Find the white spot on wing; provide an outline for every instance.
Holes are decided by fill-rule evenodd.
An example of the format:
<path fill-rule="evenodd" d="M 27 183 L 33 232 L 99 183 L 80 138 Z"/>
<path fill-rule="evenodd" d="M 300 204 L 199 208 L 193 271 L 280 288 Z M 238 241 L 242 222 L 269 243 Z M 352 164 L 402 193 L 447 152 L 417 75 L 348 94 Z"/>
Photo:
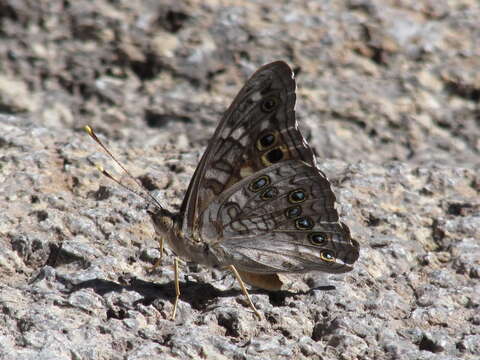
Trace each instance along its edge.
<path fill-rule="evenodd" d="M 251 99 L 255 102 L 260 101 L 262 98 L 262 96 L 259 91 L 254 92 L 251 96 Z"/>
<path fill-rule="evenodd" d="M 228 180 L 230 178 L 230 174 L 229 173 L 219 169 L 209 170 L 208 178 L 207 176 L 206 179 L 211 179 L 220 182 L 221 184 L 225 184 Z"/>
<path fill-rule="evenodd" d="M 237 140 L 241 137 L 244 132 L 243 128 L 242 127 L 238 127 L 231 133 L 231 137 L 236 140 Z"/>
<path fill-rule="evenodd" d="M 268 128 L 270 124 L 269 123 L 268 121 L 265 121 L 261 122 L 259 131 L 262 131 Z"/>

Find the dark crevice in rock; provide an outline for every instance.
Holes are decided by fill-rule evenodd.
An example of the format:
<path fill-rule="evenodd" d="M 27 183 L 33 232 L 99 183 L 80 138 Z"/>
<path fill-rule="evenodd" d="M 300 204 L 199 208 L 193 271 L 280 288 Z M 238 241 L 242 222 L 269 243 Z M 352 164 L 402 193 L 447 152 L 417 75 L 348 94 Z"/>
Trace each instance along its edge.
<path fill-rule="evenodd" d="M 424 336 L 421 340 L 419 344 L 418 343 L 419 350 L 430 351 L 428 352 L 437 353 L 444 351 L 443 347 L 437 344 L 432 340 Z"/>

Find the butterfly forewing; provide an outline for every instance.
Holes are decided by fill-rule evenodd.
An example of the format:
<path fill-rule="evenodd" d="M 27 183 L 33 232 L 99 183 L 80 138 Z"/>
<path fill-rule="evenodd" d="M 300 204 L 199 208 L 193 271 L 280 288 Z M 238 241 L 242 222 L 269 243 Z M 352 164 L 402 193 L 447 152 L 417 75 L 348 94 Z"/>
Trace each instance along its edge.
<path fill-rule="evenodd" d="M 290 159 L 299 159 L 314 166 L 315 160 L 311 150 L 298 130 L 294 110 L 296 97 L 295 92 L 295 83 L 291 69 L 286 63 L 279 61 L 261 67 L 246 83 L 222 118 L 210 142 L 192 179 L 181 209 L 185 217 L 182 229 L 185 233 L 191 233 L 198 223 L 199 216 L 217 196 L 242 179 L 270 165 Z"/>

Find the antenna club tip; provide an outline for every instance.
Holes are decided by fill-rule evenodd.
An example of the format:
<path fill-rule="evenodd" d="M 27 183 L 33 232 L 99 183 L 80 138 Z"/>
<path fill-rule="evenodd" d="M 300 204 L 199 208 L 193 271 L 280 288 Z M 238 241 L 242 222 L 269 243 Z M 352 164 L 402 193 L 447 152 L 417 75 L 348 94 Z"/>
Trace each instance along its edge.
<path fill-rule="evenodd" d="M 104 168 L 100 165 L 99 164 L 95 164 L 95 166 L 98 170 L 99 171 L 102 173 L 106 172 L 105 171 Z"/>
<path fill-rule="evenodd" d="M 90 135 L 94 134 L 93 133 L 93 129 L 88 125 L 85 125 L 84 128 L 85 131 Z"/>

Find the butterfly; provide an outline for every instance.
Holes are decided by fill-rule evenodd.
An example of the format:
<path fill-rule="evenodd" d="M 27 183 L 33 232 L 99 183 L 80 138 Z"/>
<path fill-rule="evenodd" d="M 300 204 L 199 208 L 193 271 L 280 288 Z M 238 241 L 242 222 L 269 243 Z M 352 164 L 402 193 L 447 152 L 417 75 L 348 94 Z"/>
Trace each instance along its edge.
<path fill-rule="evenodd" d="M 259 313 L 252 302 L 244 283 L 268 290 L 278 290 L 282 286 L 278 274 L 317 271 L 329 273 L 342 273 L 351 271 L 359 256 L 359 243 L 351 237 L 348 226 L 340 221 L 335 205 L 336 200 L 327 177 L 318 167 L 312 150 L 299 131 L 294 109 L 296 100 L 294 74 L 289 66 L 281 60 L 260 67 L 247 81 L 221 119 L 193 176 L 179 211 L 172 213 L 151 196 L 146 197 L 152 206 L 148 211 L 159 238 L 166 241 L 175 254 L 175 272 L 176 296 L 172 317 L 174 318 L 180 294 L 178 283 L 178 257 L 214 268 L 227 268 L 233 271 L 250 306 L 259 318 Z M 89 134 L 99 142 L 91 128 L 87 127 Z"/>

